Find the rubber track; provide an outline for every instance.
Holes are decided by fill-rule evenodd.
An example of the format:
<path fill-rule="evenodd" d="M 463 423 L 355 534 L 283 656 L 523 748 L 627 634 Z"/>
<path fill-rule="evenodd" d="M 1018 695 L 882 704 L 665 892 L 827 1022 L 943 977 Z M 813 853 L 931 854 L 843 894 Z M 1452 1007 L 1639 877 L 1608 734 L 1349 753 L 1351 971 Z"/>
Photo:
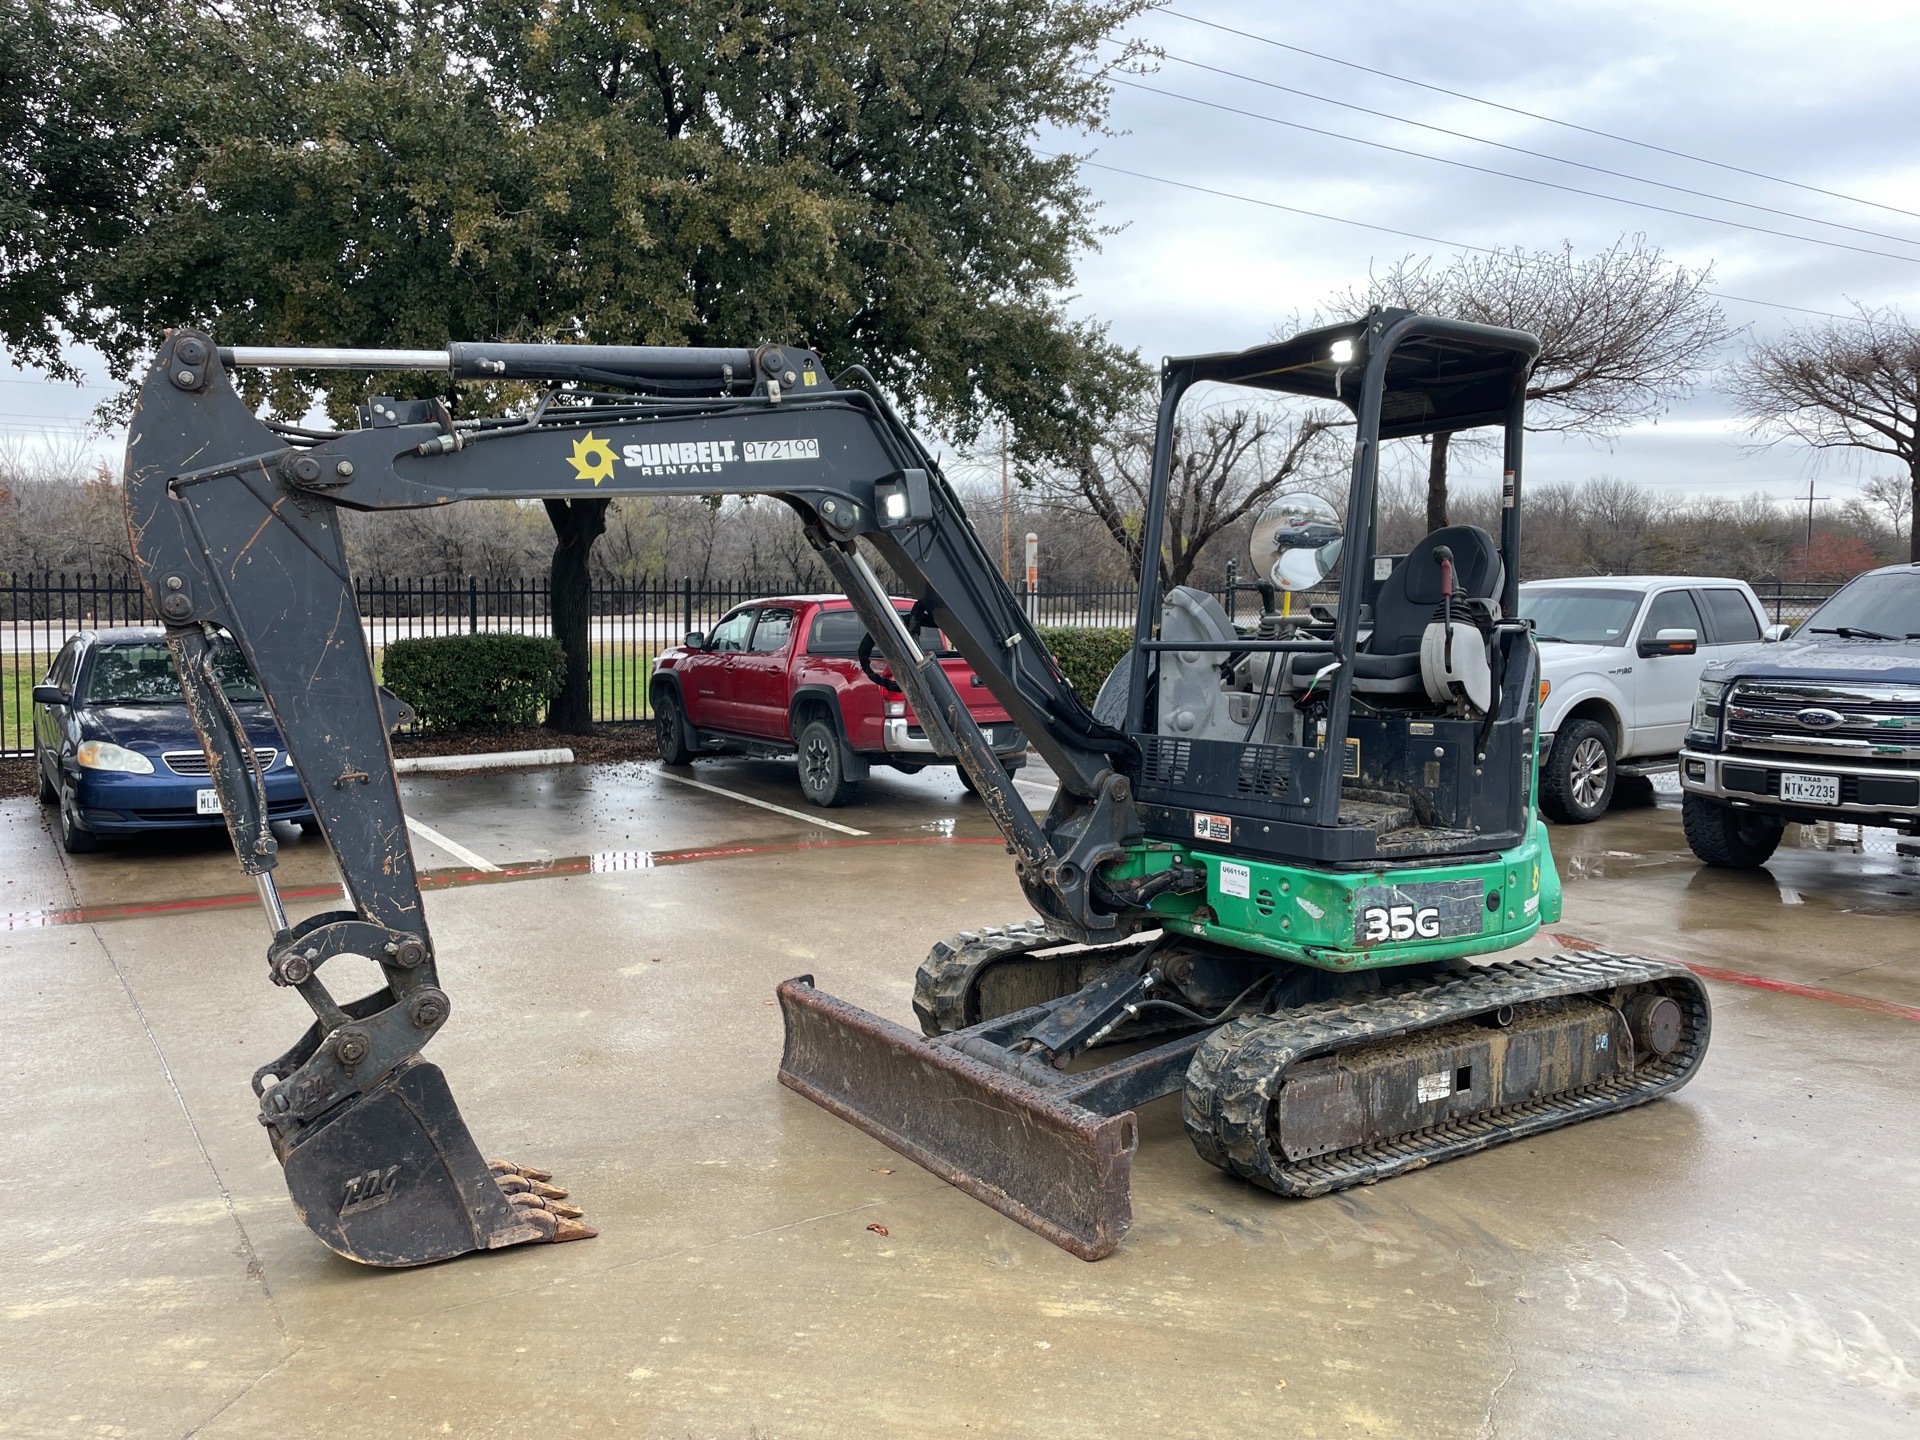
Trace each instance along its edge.
<path fill-rule="evenodd" d="M 974 1023 L 967 1015 L 967 1000 L 978 973 L 990 963 L 1069 942 L 1065 937 L 1049 931 L 1043 921 L 1035 920 L 962 933 L 935 943 L 917 972 L 912 1006 L 926 1036 L 933 1037 L 963 1029 Z"/>
<path fill-rule="evenodd" d="M 1286 1196 L 1310 1197 L 1357 1185 L 1657 1099 L 1686 1084 L 1704 1057 L 1712 1024 L 1706 991 L 1692 973 L 1681 966 L 1596 950 L 1489 965 L 1439 983 L 1417 984 L 1373 998 L 1323 1001 L 1283 1015 L 1240 1018 L 1220 1028 L 1204 1042 L 1191 1064 L 1182 1105 L 1183 1121 L 1200 1156 L 1217 1167 Z M 1427 1029 L 1515 1005 L 1663 981 L 1688 1010 L 1681 1049 L 1608 1082 L 1459 1119 L 1409 1134 L 1296 1162 L 1285 1162 L 1268 1141 L 1270 1105 L 1289 1067 L 1303 1059 Z"/>

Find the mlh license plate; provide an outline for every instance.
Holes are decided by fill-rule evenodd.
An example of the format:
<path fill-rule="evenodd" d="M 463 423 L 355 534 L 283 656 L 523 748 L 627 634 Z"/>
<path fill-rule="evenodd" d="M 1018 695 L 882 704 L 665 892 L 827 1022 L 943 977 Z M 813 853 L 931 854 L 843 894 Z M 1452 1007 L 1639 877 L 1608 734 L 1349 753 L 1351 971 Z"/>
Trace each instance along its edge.
<path fill-rule="evenodd" d="M 217 790 L 209 788 L 195 790 L 196 813 L 200 815 L 218 815 L 223 813 Z"/>

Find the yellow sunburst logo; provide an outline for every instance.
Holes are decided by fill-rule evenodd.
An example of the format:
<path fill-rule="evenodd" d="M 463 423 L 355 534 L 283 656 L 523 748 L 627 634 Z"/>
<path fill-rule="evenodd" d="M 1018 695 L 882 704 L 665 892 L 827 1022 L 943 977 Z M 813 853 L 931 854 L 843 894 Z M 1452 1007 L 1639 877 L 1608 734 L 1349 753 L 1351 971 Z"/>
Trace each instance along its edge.
<path fill-rule="evenodd" d="M 596 487 L 603 481 L 614 477 L 615 456 L 608 442 L 588 432 L 584 437 L 575 441 L 569 461 L 578 479 L 592 482 Z"/>

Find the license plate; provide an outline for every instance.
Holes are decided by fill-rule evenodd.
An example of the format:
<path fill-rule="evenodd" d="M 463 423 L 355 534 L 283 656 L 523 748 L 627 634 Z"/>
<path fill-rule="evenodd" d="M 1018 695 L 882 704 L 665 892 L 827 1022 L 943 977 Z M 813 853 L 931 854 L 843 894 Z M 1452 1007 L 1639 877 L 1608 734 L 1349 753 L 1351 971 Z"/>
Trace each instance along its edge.
<path fill-rule="evenodd" d="M 217 789 L 197 789 L 195 796 L 197 813 L 201 815 L 218 815 L 223 813 Z"/>
<path fill-rule="evenodd" d="M 1783 772 L 1780 777 L 1780 800 L 1821 805 L 1837 805 L 1841 799 L 1839 777 L 1790 772 Z"/>

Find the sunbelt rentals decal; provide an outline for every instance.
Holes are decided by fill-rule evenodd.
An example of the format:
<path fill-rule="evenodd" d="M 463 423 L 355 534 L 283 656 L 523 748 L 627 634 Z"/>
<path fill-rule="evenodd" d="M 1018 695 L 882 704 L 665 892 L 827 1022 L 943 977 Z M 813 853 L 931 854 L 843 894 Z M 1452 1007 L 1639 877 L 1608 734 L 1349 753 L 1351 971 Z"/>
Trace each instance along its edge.
<path fill-rule="evenodd" d="M 566 458 L 577 479 L 598 485 L 615 477 L 617 466 L 647 476 L 716 475 L 735 464 L 819 459 L 819 442 L 816 437 L 760 441 L 712 440 L 626 444 L 616 455 L 610 442 L 590 432 L 572 442 L 571 454 Z"/>

